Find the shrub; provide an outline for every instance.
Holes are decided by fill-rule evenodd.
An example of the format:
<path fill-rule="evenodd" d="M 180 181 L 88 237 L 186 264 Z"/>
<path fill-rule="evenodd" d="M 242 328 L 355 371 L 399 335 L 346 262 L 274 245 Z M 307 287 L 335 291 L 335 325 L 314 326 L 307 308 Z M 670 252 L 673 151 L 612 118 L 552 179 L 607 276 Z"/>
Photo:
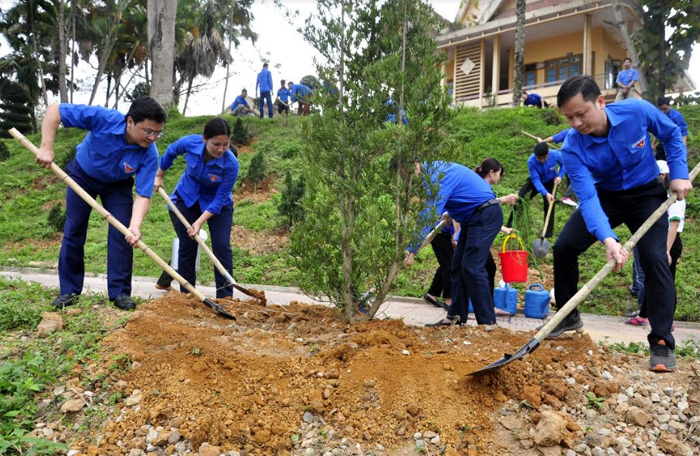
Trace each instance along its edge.
<path fill-rule="evenodd" d="M 278 208 L 279 214 L 286 218 L 286 226 L 291 226 L 304 218 L 304 207 L 300 204 L 305 191 L 305 179 L 301 175 L 298 180 L 294 181 L 289 170 L 285 175 L 285 188 L 281 195 L 281 199 Z"/>
<path fill-rule="evenodd" d="M 261 151 L 254 155 L 252 159 L 246 176 L 246 180 L 254 186 L 255 190 L 257 190 L 257 186 L 263 181 L 266 175 L 266 166 L 263 152 Z"/>
<path fill-rule="evenodd" d="M 234 143 L 240 145 L 244 145 L 248 144 L 248 140 L 250 135 L 248 129 L 245 125 L 239 116 L 234 124 L 232 135 L 232 139 Z"/>
<path fill-rule="evenodd" d="M 63 232 L 66 218 L 66 213 L 61 204 L 57 202 L 57 204 L 53 206 L 49 213 L 47 218 L 48 224 L 53 229 L 57 232 Z"/>
<path fill-rule="evenodd" d="M 279 150 L 281 157 L 285 159 L 291 159 L 297 156 L 301 150 L 301 146 L 298 142 L 294 141 L 295 142 L 284 143 Z"/>

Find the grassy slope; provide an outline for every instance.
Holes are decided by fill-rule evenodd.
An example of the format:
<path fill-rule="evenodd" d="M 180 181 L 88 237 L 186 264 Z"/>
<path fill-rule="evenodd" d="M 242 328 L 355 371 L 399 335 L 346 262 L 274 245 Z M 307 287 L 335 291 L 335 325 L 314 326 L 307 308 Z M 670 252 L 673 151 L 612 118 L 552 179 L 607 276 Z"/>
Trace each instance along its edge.
<path fill-rule="evenodd" d="M 0 265 L 11 266 L 53 265 L 57 260 L 61 237 L 46 224 L 48 209 L 64 199 L 64 186 L 34 164 L 31 156 L 18 145 L 8 141 L 11 152 L 10 160 L 0 164 L 0 243 Z M 482 158 L 493 156 L 504 162 L 506 174 L 495 190 L 501 195 L 516 191 L 527 177 L 526 161 L 535 142 L 519 133 L 523 130 L 545 137 L 566 127 L 554 112 L 531 109 L 506 109 L 486 111 L 461 110 L 452 125 L 452 132 L 459 141 L 458 161 L 474 167 Z M 265 120 L 255 118 L 244 120 L 255 136 L 254 144 L 240 151 L 241 170 L 239 181 L 244 177 L 254 152 L 264 150 L 269 171 L 275 176 L 273 187 L 281 191 L 284 171 L 299 172 L 295 155 L 301 148 L 301 118 Z M 689 200 L 688 221 L 683 237 L 684 251 L 678 274 L 679 304 L 677 315 L 679 319 L 700 321 L 700 312 L 696 305 L 700 287 L 700 256 L 700 238 L 697 225 L 693 220 L 700 212 L 700 199 L 695 192 Z M 285 250 L 257 254 L 234 248 L 234 275 L 243 282 L 292 286 Z M 270 199 L 259 203 L 237 194 L 234 223 L 265 236 L 278 232 L 281 221 L 275 210 L 280 194 L 273 192 Z M 609 278 L 585 305 L 586 311 L 615 314 L 635 304 L 625 289 L 629 282 L 629 267 L 625 272 Z M 154 197 L 151 210 L 143 227 L 144 241 L 163 257 L 168 257 L 173 234 L 163 200 Z M 425 249 L 414 268 L 402 272 L 396 280 L 394 294 L 421 296 L 431 278 L 436 264 L 431 249 Z M 93 272 L 106 272 L 106 222 L 93 214 L 86 247 L 86 270 Z M 159 146 L 161 152 L 172 142 L 183 135 L 201 132 L 208 117 L 171 118 Z M 690 164 L 696 164 L 700 149 L 700 139 L 695 134 L 700 127 L 700 107 L 692 106 L 683 110 L 690 127 Z M 603 249 L 596 244 L 582 259 L 582 281 L 587 280 L 604 265 Z M 62 130 L 57 139 L 57 162 L 83 138 L 80 131 Z M 534 198 L 528 219 L 520 223 L 530 228 L 526 234 L 528 244 L 542 224 L 541 198 Z M 136 252 L 134 275 L 158 276 L 158 267 L 143 255 Z M 165 187 L 172 190 L 183 168 L 179 160 L 166 177 Z M 555 232 L 562 228 L 571 211 L 567 206 L 557 206 Z M 204 259 L 199 276 L 205 282 L 213 279 L 212 266 Z M 625 240 L 629 233 L 622 227 L 618 232 Z M 543 263 L 551 265 L 551 255 Z M 30 140 L 39 143 L 38 135 Z"/>

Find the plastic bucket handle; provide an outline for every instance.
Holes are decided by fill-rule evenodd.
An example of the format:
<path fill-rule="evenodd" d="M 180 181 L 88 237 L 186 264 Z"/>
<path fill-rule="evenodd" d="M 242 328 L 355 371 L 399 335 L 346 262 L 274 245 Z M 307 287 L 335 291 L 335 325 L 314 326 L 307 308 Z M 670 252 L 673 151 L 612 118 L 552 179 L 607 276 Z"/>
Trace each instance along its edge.
<path fill-rule="evenodd" d="M 534 290 L 545 291 L 544 287 L 540 284 L 533 284 L 527 289 L 531 290 L 536 289 Z"/>
<path fill-rule="evenodd" d="M 504 253 L 506 252 L 506 248 L 507 242 L 511 239 L 517 239 L 520 244 L 522 252 L 523 251 L 525 250 L 524 246 L 520 237 L 514 234 L 509 234 L 505 239 L 503 243 L 502 252 Z"/>

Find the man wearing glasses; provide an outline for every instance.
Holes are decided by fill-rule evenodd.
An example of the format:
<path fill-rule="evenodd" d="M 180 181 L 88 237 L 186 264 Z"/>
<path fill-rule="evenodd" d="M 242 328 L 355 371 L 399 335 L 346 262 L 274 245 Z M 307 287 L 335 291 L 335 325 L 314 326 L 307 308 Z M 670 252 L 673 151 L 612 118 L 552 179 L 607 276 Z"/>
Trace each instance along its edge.
<path fill-rule="evenodd" d="M 79 128 L 88 131 L 87 137 L 77 146 L 75 159 L 68 164 L 66 171 L 93 199 L 99 195 L 103 206 L 132 233 L 124 239 L 118 230 L 110 225 L 108 239 L 107 277 L 109 298 L 119 309 L 128 310 L 136 308 L 131 296 L 131 278 L 133 262 L 133 247 L 141 237 L 140 227 L 149 208 L 159 157 L 155 142 L 161 135 L 168 114 L 156 100 L 144 96 L 134 101 L 126 116 L 115 110 L 94 106 L 68 104 L 64 103 L 49 105 L 42 124 L 42 140 L 36 162 L 48 169 L 54 160 L 54 138 L 60 124 L 67 128 Z M 59 309 L 75 304 L 82 291 L 84 279 L 84 249 L 91 207 L 68 186 L 66 197 L 66 219 L 59 261 L 60 294 L 52 303 Z M 132 194 L 135 179 L 136 199 Z"/>

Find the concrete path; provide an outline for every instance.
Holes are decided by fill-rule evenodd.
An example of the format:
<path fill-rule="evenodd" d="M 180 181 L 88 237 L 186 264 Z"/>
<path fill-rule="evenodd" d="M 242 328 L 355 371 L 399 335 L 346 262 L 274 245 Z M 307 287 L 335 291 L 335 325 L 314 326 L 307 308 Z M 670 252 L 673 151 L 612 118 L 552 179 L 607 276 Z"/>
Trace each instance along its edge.
<path fill-rule="evenodd" d="M 626 342 L 646 343 L 647 328 L 624 325 L 625 318 L 587 314 L 583 314 L 584 327 L 594 341 L 601 341 L 609 343 Z M 438 321 L 445 315 L 445 311 L 425 303 L 422 299 L 398 297 L 393 297 L 382 305 L 378 317 L 403 319 L 405 323 L 420 326 Z M 243 286 L 260 290 L 264 290 L 269 302 L 273 304 L 285 305 L 293 301 L 312 304 L 326 304 L 312 299 L 302 294 L 297 288 L 256 285 L 243 285 Z M 27 268 L 6 268 L 0 271 L 0 276 L 16 278 L 41 284 L 41 286 L 58 288 L 58 279 L 56 271 Z M 530 331 L 542 324 L 542 320 L 526 318 L 520 313 L 512 317 L 498 318 L 498 325 L 516 331 Z M 161 297 L 165 293 L 155 288 L 155 279 L 147 277 L 133 277 L 133 295 L 146 299 Z M 677 322 L 674 334 L 677 344 L 692 338 L 700 344 L 700 323 Z M 106 293 L 106 277 L 101 274 L 86 275 L 84 293 Z M 198 288 L 205 296 L 215 297 L 214 287 L 200 286 Z M 468 325 L 476 325 L 471 314 Z M 245 297 L 241 293 L 237 297 Z"/>

